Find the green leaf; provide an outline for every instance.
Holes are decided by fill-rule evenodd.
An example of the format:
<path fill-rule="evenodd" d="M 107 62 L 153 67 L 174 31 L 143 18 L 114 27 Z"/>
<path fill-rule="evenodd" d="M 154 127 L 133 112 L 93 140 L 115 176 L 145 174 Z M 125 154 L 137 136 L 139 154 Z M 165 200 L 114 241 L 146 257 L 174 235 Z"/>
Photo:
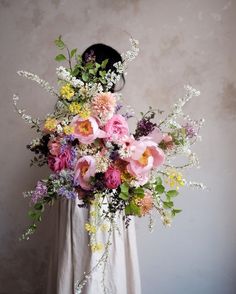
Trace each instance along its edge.
<path fill-rule="evenodd" d="M 62 38 L 61 34 L 58 38 L 58 40 L 57 38 L 54 42 L 57 47 L 61 50 L 65 48 L 65 44 L 62 40 L 61 38 Z"/>
<path fill-rule="evenodd" d="M 161 194 L 165 191 L 165 187 L 164 186 L 160 184 L 161 185 L 156 185 L 155 189 L 157 193 Z"/>
<path fill-rule="evenodd" d="M 95 63 L 95 68 L 98 70 L 101 66 L 99 63 Z"/>
<path fill-rule="evenodd" d="M 66 60 L 66 59 L 65 55 L 61 54 L 60 54 L 56 56 L 55 59 L 55 60 L 59 62 L 65 60 Z"/>
<path fill-rule="evenodd" d="M 125 209 L 125 214 L 128 215 L 135 215 L 140 216 L 141 212 L 141 210 L 139 206 L 138 206 L 133 202 L 132 202 L 126 206 Z"/>
<path fill-rule="evenodd" d="M 33 210 L 29 210 L 28 212 L 28 216 L 33 219 L 34 219 L 34 218 L 36 214 L 37 213 Z"/>
<path fill-rule="evenodd" d="M 106 59 L 102 61 L 101 66 L 102 69 L 105 69 L 106 66 L 109 60 L 110 59 Z"/>
<path fill-rule="evenodd" d="M 126 183 L 124 183 L 120 185 L 120 188 L 122 193 L 126 193 L 127 194 L 129 190 L 129 185 Z"/>
<path fill-rule="evenodd" d="M 120 198 L 124 200 L 128 200 L 129 198 L 129 185 L 126 183 L 122 183 L 124 184 L 120 185 L 121 193 L 120 191 L 119 198 Z"/>
<path fill-rule="evenodd" d="M 183 210 L 181 209 L 172 209 L 172 211 L 171 211 L 173 216 L 177 215 L 176 214 L 181 212 Z"/>
<path fill-rule="evenodd" d="M 106 71 L 99 71 L 99 75 L 103 78 L 105 77 L 106 73 Z"/>
<path fill-rule="evenodd" d="M 157 177 L 156 180 L 155 184 L 156 182 L 156 185 L 162 185 L 162 181 L 161 177 Z"/>
<path fill-rule="evenodd" d="M 180 193 L 176 190 L 168 190 L 170 191 L 166 192 L 166 196 L 169 197 L 175 197 Z"/>
<path fill-rule="evenodd" d="M 72 70 L 72 75 L 75 76 L 77 76 L 79 74 L 80 70 L 77 66 L 76 68 L 74 68 L 73 72 Z"/>
<path fill-rule="evenodd" d="M 34 205 L 34 209 L 42 212 L 43 210 L 44 212 L 44 207 L 43 203 L 39 203 L 41 202 L 37 203 Z"/>
<path fill-rule="evenodd" d="M 95 75 L 95 70 L 93 69 L 89 69 L 89 73 L 93 75 Z"/>
<path fill-rule="evenodd" d="M 172 201 L 168 201 L 167 203 L 167 201 L 163 201 L 164 208 L 172 208 L 174 204 Z"/>
<path fill-rule="evenodd" d="M 134 189 L 134 194 L 138 196 L 144 196 L 144 189 L 140 187 L 138 187 Z"/>
<path fill-rule="evenodd" d="M 121 192 L 119 195 L 119 198 L 125 200 L 125 201 L 129 199 L 129 194 L 126 194 Z"/>
<path fill-rule="evenodd" d="M 70 57 L 73 58 L 73 57 L 76 53 L 77 52 L 77 48 L 73 48 L 75 49 L 72 49 L 70 53 Z"/>
<path fill-rule="evenodd" d="M 86 81 L 84 82 L 88 81 L 88 77 L 89 78 L 87 73 L 83 73 L 82 76 L 83 81 Z"/>

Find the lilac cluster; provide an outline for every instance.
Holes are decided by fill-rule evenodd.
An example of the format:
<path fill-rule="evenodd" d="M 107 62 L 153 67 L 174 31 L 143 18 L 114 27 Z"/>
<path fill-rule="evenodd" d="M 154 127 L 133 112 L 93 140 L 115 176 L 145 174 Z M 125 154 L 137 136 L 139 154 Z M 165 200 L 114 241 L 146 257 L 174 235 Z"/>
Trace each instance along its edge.
<path fill-rule="evenodd" d="M 76 198 L 77 196 L 78 198 L 78 194 L 77 192 L 68 190 L 66 187 L 61 187 L 60 189 L 59 187 L 58 194 L 59 195 L 63 197 L 65 197 L 70 200 L 75 200 Z"/>
<path fill-rule="evenodd" d="M 35 189 L 33 193 L 32 194 L 31 199 L 34 204 L 38 202 L 38 200 L 42 199 L 47 193 L 47 186 L 42 181 L 38 181 Z"/>
<path fill-rule="evenodd" d="M 130 118 L 134 117 L 134 115 L 128 112 L 126 112 L 126 113 L 122 115 L 126 120 L 130 119 Z"/>
<path fill-rule="evenodd" d="M 116 108 L 115 106 L 115 111 L 116 115 L 122 108 L 124 106 L 120 103 L 117 103 Z"/>

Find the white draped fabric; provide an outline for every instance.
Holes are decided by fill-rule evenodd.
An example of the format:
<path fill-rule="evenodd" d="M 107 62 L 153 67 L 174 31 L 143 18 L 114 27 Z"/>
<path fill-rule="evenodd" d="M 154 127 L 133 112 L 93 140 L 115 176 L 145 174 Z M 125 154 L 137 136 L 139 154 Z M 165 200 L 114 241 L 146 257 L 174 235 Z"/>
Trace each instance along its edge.
<path fill-rule="evenodd" d="M 74 284 L 83 277 L 84 272 L 89 271 L 96 263 L 101 253 L 92 253 L 88 245 L 89 241 L 89 237 L 87 233 L 84 229 L 84 225 L 88 220 L 88 210 L 86 209 L 77 207 L 78 200 L 74 201 L 70 201 L 63 199 L 55 204 L 56 215 L 54 229 L 55 235 L 53 239 L 52 252 L 50 262 L 48 280 L 47 294 L 74 294 Z M 108 294 L 140 294 L 141 290 L 138 261 L 134 220 L 132 220 L 127 230 L 120 216 L 116 221 L 120 228 L 120 233 L 116 230 L 112 233 L 110 252 L 106 270 L 106 274 L 105 283 L 108 289 Z M 92 277 L 82 291 L 83 294 L 102 294 L 102 267 L 101 267 L 93 273 Z M 100 232 L 98 238 L 105 241 L 108 233 Z"/>

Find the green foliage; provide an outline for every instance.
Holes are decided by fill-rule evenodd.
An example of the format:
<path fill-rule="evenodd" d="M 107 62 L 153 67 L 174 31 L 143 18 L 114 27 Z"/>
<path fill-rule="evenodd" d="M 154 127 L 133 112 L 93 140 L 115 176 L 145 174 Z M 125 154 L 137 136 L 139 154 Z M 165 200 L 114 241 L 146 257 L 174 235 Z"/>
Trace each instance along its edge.
<path fill-rule="evenodd" d="M 172 212 L 172 216 L 174 216 L 182 211 L 183 210 L 174 208 L 173 210 L 172 208 L 171 214 Z"/>
<path fill-rule="evenodd" d="M 141 211 L 140 207 L 136 205 L 134 201 L 131 201 L 125 208 L 125 214 L 128 215 L 134 215 L 139 216 L 141 215 Z"/>
<path fill-rule="evenodd" d="M 89 78 L 89 77 L 88 73 L 84 72 L 82 75 L 82 78 L 84 82 L 87 82 Z"/>
<path fill-rule="evenodd" d="M 171 137 L 173 138 L 174 144 L 178 146 L 181 145 L 185 145 L 186 143 L 186 132 L 185 128 L 175 128 L 173 132 L 170 133 Z"/>
<path fill-rule="evenodd" d="M 120 189 L 121 189 L 119 196 L 119 198 L 120 198 L 126 201 L 127 200 L 129 199 L 129 185 L 126 183 L 122 183 L 124 184 L 120 185 Z"/>
<path fill-rule="evenodd" d="M 55 59 L 56 61 L 60 62 L 66 60 L 66 59 L 65 55 L 61 54 L 60 54 L 56 56 Z"/>
<path fill-rule="evenodd" d="M 61 50 L 63 50 L 65 48 L 65 44 L 62 40 L 62 36 L 61 35 L 58 37 L 59 38 L 54 41 L 54 42 L 57 47 Z"/>
<path fill-rule="evenodd" d="M 174 205 L 175 204 L 171 201 L 163 201 L 163 204 L 164 208 L 169 209 L 167 208 L 172 208 Z"/>
<path fill-rule="evenodd" d="M 77 48 L 73 48 L 75 49 L 72 49 L 70 53 L 70 57 L 73 58 L 77 51 Z"/>
<path fill-rule="evenodd" d="M 161 185 L 162 184 L 162 180 L 161 177 L 157 177 L 155 183 L 157 185 Z"/>
<path fill-rule="evenodd" d="M 102 61 L 101 66 L 102 69 L 105 69 L 106 66 L 109 60 L 110 59 L 106 59 Z"/>
<path fill-rule="evenodd" d="M 166 195 L 168 198 L 175 197 L 180 193 L 176 190 L 168 190 L 170 191 L 166 192 Z"/>
<path fill-rule="evenodd" d="M 160 185 L 156 185 L 155 190 L 158 194 L 160 194 L 164 193 L 165 189 L 165 188 L 161 183 Z"/>
<path fill-rule="evenodd" d="M 139 197 L 139 198 L 143 198 L 144 196 L 144 189 L 142 187 L 138 187 L 134 189 L 133 194 Z"/>

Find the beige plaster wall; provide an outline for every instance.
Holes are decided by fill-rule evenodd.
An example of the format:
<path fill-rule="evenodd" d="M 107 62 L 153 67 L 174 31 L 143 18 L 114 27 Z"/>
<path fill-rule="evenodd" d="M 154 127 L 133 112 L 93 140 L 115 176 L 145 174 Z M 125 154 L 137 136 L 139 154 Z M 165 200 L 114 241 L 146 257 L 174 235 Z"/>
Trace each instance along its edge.
<path fill-rule="evenodd" d="M 55 100 L 33 84 L 16 76 L 16 70 L 23 69 L 37 73 L 55 85 L 55 70 L 56 64 L 53 59 L 56 51 L 52 42 L 60 33 L 71 47 L 78 47 L 81 51 L 93 42 L 104 42 L 122 51 L 129 47 L 126 30 L 140 41 L 141 53 L 135 62 L 131 64 L 124 93 L 128 102 L 139 112 L 150 104 L 165 109 L 183 93 L 183 84 L 190 83 L 203 93 L 187 108 L 194 117 L 202 116 L 206 118 L 206 125 L 203 131 L 203 143 L 196 148 L 202 163 L 202 169 L 189 173 L 190 177 L 205 181 L 211 189 L 207 194 L 196 191 L 186 191 L 177 201 L 178 206 L 183 208 L 183 213 L 177 217 L 171 229 L 164 229 L 158 221 L 154 234 L 150 234 L 146 229 L 146 220 L 138 221 L 137 230 L 143 291 L 144 294 L 232 294 L 236 292 L 236 203 L 235 182 L 236 72 L 235 54 L 236 50 L 236 0 L 218 0 L 115 0 L 89 0 L 85 1 L 71 0 L 0 0 L 0 121 L 1 132 L 0 157 L 0 294 L 44 294 L 50 239 L 50 232 L 53 213 L 48 212 L 37 234 L 28 242 L 19 243 L 17 239 L 28 222 L 26 217 L 27 201 L 22 198 L 21 192 L 33 188 L 37 179 L 47 173 L 46 169 L 29 168 L 31 153 L 24 147 L 35 134 L 14 114 L 10 98 L 15 91 L 22 97 L 21 103 L 32 115 L 42 117 L 53 108 Z"/>

